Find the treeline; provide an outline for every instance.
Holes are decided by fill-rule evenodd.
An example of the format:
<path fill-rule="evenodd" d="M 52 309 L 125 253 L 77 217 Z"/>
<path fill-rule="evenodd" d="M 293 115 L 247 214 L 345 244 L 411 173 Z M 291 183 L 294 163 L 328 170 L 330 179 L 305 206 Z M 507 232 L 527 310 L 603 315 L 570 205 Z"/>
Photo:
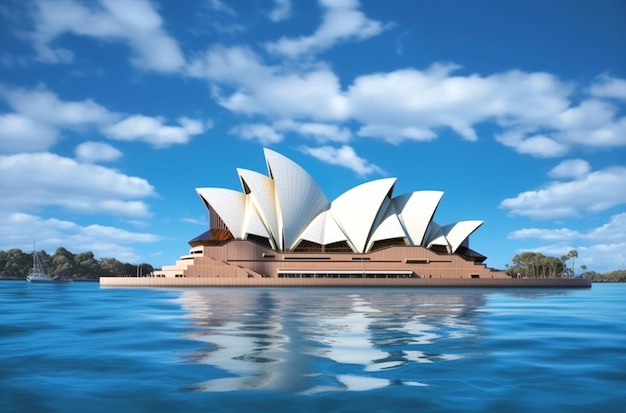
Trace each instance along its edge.
<path fill-rule="evenodd" d="M 576 273 L 575 261 L 578 256 L 577 250 L 571 250 L 568 254 L 560 257 L 560 258 L 548 256 L 535 252 L 525 252 L 514 256 L 512 260 L 512 265 L 507 265 L 505 270 L 508 275 L 512 277 L 533 278 L 554 278 L 571 277 L 576 276 L 590 279 L 594 282 L 626 282 L 626 270 L 621 270 L 609 272 L 604 274 L 593 271 L 588 271 L 586 265 L 581 265 L 579 274 Z"/>
<path fill-rule="evenodd" d="M 619 270 L 613 271 L 607 273 L 601 274 L 594 271 L 587 271 L 582 274 L 581 277 L 590 279 L 594 282 L 626 282 L 626 270 Z"/>
<path fill-rule="evenodd" d="M 75 254 L 62 247 L 57 249 L 53 255 L 49 255 L 44 250 L 38 252 L 47 274 L 53 277 L 59 277 L 65 279 L 90 280 L 96 280 L 101 276 L 120 276 L 124 275 L 133 276 L 138 273 L 146 275 L 154 271 L 153 267 L 149 264 L 144 263 L 138 266 L 130 263 L 123 263 L 114 258 L 106 258 L 96 259 L 91 251 Z M 33 266 L 33 254 L 29 252 L 24 252 L 19 249 L 12 249 L 7 251 L 0 251 L 0 278 L 26 278 Z"/>
<path fill-rule="evenodd" d="M 531 278 L 560 278 L 565 276 L 574 275 L 566 265 L 565 259 L 548 256 L 535 252 L 524 252 L 513 257 L 512 261 L 512 265 L 507 266 L 506 271 L 508 275 L 512 277 Z"/>

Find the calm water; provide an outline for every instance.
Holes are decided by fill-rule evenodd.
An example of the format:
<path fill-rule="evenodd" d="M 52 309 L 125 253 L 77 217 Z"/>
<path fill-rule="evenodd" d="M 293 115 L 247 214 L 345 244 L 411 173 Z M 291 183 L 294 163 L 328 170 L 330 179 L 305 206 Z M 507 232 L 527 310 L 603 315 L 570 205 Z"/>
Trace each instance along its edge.
<path fill-rule="evenodd" d="M 1 412 L 299 412 L 488 412 L 622 412 L 626 404 L 626 284 L 595 285 L 590 290 L 404 289 L 100 289 L 98 283 L 76 283 L 64 285 L 31 285 L 26 282 L 0 281 L 0 407 Z"/>

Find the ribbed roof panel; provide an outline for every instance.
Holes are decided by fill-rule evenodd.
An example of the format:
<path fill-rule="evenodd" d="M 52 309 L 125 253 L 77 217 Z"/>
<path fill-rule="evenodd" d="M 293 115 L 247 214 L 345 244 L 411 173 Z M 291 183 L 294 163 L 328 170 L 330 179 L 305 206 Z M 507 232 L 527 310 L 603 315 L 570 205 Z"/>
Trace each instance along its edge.
<path fill-rule="evenodd" d="M 442 231 L 448 241 L 449 244 L 453 253 L 461 246 L 466 239 L 483 224 L 483 221 L 477 220 L 467 220 L 447 225 L 442 228 Z"/>
<path fill-rule="evenodd" d="M 332 202 L 331 207 L 332 214 L 340 228 L 341 228 L 358 252 L 364 252 L 368 239 L 385 198 L 392 190 L 393 186 L 396 182 L 396 178 L 387 178 L 368 182 L 357 186 L 344 193 Z"/>
<path fill-rule="evenodd" d="M 425 237 L 428 227 L 434 216 L 437 207 L 443 195 L 443 191 L 417 191 L 412 193 L 404 194 L 394 198 L 393 202 L 400 220 L 407 232 L 413 245 L 425 245 Z"/>
<path fill-rule="evenodd" d="M 293 161 L 267 148 L 264 151 L 270 173 L 274 181 L 276 198 L 276 207 L 279 230 L 283 236 L 278 245 L 280 249 L 287 250 L 291 249 L 297 241 L 299 236 L 307 226 L 319 213 L 328 208 L 328 200 L 319 186 L 307 172 Z"/>
<path fill-rule="evenodd" d="M 213 209 L 220 217 L 226 226 L 236 239 L 243 239 L 245 235 L 244 228 L 244 221 L 246 210 L 246 195 L 242 193 L 233 190 L 221 188 L 197 188 L 196 191 Z"/>
<path fill-rule="evenodd" d="M 249 196 L 259 215 L 260 220 L 270 233 L 275 242 L 278 237 L 279 232 L 276 212 L 274 181 L 270 178 L 257 172 L 240 168 L 237 169 L 244 191 L 246 186 L 250 191 Z"/>

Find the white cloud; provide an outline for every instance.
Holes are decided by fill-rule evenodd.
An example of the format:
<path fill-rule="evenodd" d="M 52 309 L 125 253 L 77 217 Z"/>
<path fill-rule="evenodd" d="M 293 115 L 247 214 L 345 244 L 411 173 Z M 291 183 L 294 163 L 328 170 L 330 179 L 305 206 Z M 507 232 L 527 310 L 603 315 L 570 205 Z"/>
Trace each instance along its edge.
<path fill-rule="evenodd" d="M 79 101 L 63 101 L 53 92 L 43 87 L 34 90 L 16 89 L 0 87 L 0 95 L 16 113 L 0 114 L 0 130 L 6 138 L 0 141 L 0 151 L 6 152 L 37 151 L 47 150 L 54 145 L 63 129 L 80 130 L 87 128 L 98 128 L 109 137 L 120 140 L 131 141 L 143 141 L 160 148 L 176 144 L 184 144 L 189 142 L 192 136 L 200 134 L 213 126 L 211 121 L 205 122 L 185 117 L 178 118 L 179 126 L 167 126 L 163 118 L 140 115 L 124 115 L 112 112 L 90 99 Z M 110 150 L 106 156 L 111 156 Z"/>
<path fill-rule="evenodd" d="M 518 130 L 513 129 L 502 134 L 495 136 L 495 139 L 503 145 L 514 148 L 518 153 L 531 155 L 536 157 L 547 158 L 562 156 L 568 152 L 568 147 L 547 136 L 541 135 L 528 136 Z"/>
<path fill-rule="evenodd" d="M 271 126 L 263 124 L 246 124 L 244 125 L 240 125 L 231 129 L 230 133 L 237 135 L 246 140 L 256 140 L 263 145 L 269 146 L 269 145 L 283 141 L 283 135 L 279 133 Z"/>
<path fill-rule="evenodd" d="M 608 222 L 599 227 L 583 232 L 566 228 L 551 229 L 541 228 L 526 228 L 512 232 L 509 236 L 510 239 L 534 239 L 553 242 L 552 244 L 535 247 L 531 250 L 558 257 L 566 254 L 573 249 L 577 250 L 579 257 L 577 261 L 578 265 L 587 265 L 591 270 L 606 271 L 625 268 L 626 264 L 626 256 L 622 252 L 626 246 L 626 213 L 619 213 L 611 217 Z"/>
<path fill-rule="evenodd" d="M 587 239 L 606 242 L 626 242 L 626 213 L 621 213 L 615 215 L 610 218 L 609 222 L 584 234 L 584 238 Z"/>
<path fill-rule="evenodd" d="M 301 147 L 301 151 L 325 163 L 340 166 L 349 169 L 353 171 L 360 176 L 366 176 L 374 173 L 384 175 L 386 172 L 377 165 L 369 163 L 364 159 L 358 156 L 352 147 L 345 145 L 343 147 L 337 148 L 326 146 L 316 148 L 304 146 Z"/>
<path fill-rule="evenodd" d="M 52 147 L 57 141 L 63 128 L 76 129 L 101 125 L 116 119 L 117 115 L 91 100 L 75 101 L 62 101 L 54 93 L 43 87 L 31 90 L 4 87 L 0 87 L 0 95 L 15 112 L 0 115 L 0 133 L 3 137 L 0 141 L 0 152 L 28 152 L 45 151 Z"/>
<path fill-rule="evenodd" d="M 553 229 L 525 228 L 523 229 L 514 231 L 508 235 L 510 239 L 530 239 L 528 238 L 546 240 L 568 240 L 579 237 L 581 234 L 577 231 L 565 228 Z"/>
<path fill-rule="evenodd" d="M 107 143 L 87 141 L 80 144 L 76 147 L 75 152 L 76 158 L 80 161 L 88 163 L 94 162 L 95 163 L 101 161 L 113 161 L 117 160 L 122 156 L 122 152 Z"/>
<path fill-rule="evenodd" d="M 275 6 L 269 14 L 269 18 L 273 21 L 280 21 L 288 19 L 291 16 L 292 10 L 291 0 L 274 0 Z"/>
<path fill-rule="evenodd" d="M 476 140 L 477 136 L 473 128 L 474 124 L 487 121 L 494 121 L 507 128 L 523 125 L 536 125 L 553 118 L 568 107 L 568 96 L 570 88 L 555 77 L 545 73 L 529 73 L 514 71 L 483 77 L 477 75 L 453 76 L 452 72 L 459 69 L 456 65 L 436 64 L 425 70 L 407 69 L 357 77 L 349 88 L 347 94 L 353 117 L 365 125 L 363 134 L 373 135 L 373 131 L 379 130 L 384 132 L 383 138 L 388 138 L 395 142 L 402 139 L 423 140 L 432 139 L 433 131 L 439 128 L 450 128 L 467 140 Z"/>
<path fill-rule="evenodd" d="M 345 119 L 348 113 L 347 101 L 340 91 L 340 85 L 338 77 L 326 67 L 320 66 L 302 71 L 279 67 L 265 66 L 253 51 L 244 47 L 214 47 L 192 60 L 187 70 L 190 76 L 204 78 L 214 82 L 214 96 L 218 103 L 230 110 L 237 113 L 265 115 L 273 119 L 300 118 L 328 121 L 332 121 Z"/>
<path fill-rule="evenodd" d="M 32 90 L 12 88 L 0 88 L 0 94 L 14 111 L 34 122 L 46 125 L 60 127 L 76 127 L 91 124 L 101 124 L 111 121 L 116 115 L 110 112 L 104 107 L 89 99 L 81 101 L 61 101 L 56 94 L 44 87 L 40 87 Z"/>
<path fill-rule="evenodd" d="M 333 47 L 337 42 L 355 39 L 360 40 L 376 36 L 386 28 L 380 22 L 369 19 L 358 8 L 360 3 L 356 0 L 320 0 L 320 4 L 325 10 L 323 20 L 319 28 L 310 36 L 303 36 L 295 39 L 283 37 L 278 41 L 266 44 L 266 48 L 269 52 L 295 58 L 305 54 L 319 52 Z"/>
<path fill-rule="evenodd" d="M 283 120 L 274 122 L 274 127 L 279 130 L 285 132 L 294 132 L 303 137 L 311 137 L 320 143 L 329 142 L 340 142 L 345 143 L 350 141 L 352 137 L 352 134 L 349 128 L 339 126 L 334 124 L 330 124 L 310 122 L 298 122 L 291 120 Z"/>
<path fill-rule="evenodd" d="M 3 178 L 0 182 L 0 209 L 8 211 L 28 211 L 50 206 L 55 206 L 74 211 L 93 214 L 101 213 L 129 217 L 145 217 L 149 215 L 148 206 L 140 199 L 157 195 L 154 187 L 144 179 L 125 175 L 117 171 L 97 165 L 81 163 L 75 160 L 48 153 L 24 153 L 7 156 L 0 156 L 0 173 Z"/>
<path fill-rule="evenodd" d="M 555 167 L 549 172 L 549 176 L 553 178 L 575 178 L 582 177 L 590 172 L 591 167 L 587 161 L 580 159 L 572 159 L 570 160 L 566 160 L 562 162 Z"/>
<path fill-rule="evenodd" d="M 510 210 L 511 214 L 540 219 L 547 219 L 579 216 L 585 214 L 599 212 L 626 203 L 626 167 L 611 167 L 601 170 L 592 172 L 567 182 L 553 182 L 541 189 L 524 192 L 514 198 L 504 199 L 499 207 Z"/>
<path fill-rule="evenodd" d="M 340 121 L 355 120 L 360 123 L 358 136 L 379 138 L 394 144 L 407 140 L 428 141 L 436 138 L 439 129 L 451 129 L 467 140 L 478 140 L 474 125 L 493 121 L 504 130 L 495 136 L 498 141 L 522 154 L 545 158 L 564 156 L 574 145 L 592 147 L 626 146 L 626 118 L 616 118 L 618 111 L 612 103 L 595 99 L 587 99 L 574 106 L 571 101 L 572 86 L 547 73 L 529 73 L 516 70 L 487 76 L 454 74 L 460 67 L 449 64 L 435 64 L 425 70 L 409 69 L 358 76 L 344 93 L 335 74 L 324 66 L 301 68 L 297 67 L 283 68 L 265 65 L 250 49 L 239 47 L 230 48 L 216 47 L 195 59 L 189 67 L 189 75 L 206 78 L 213 82 L 215 96 L 220 104 L 231 111 L 251 115 L 263 115 L 273 119 Z"/>
<path fill-rule="evenodd" d="M 413 127 L 397 127 L 390 125 L 384 125 L 370 124 L 360 128 L 357 134 L 363 137 L 370 137 L 382 139 L 392 144 L 398 144 L 408 140 L 426 142 L 437 138 L 437 135 L 432 131 L 428 129 L 424 129 Z"/>
<path fill-rule="evenodd" d="M 607 74 L 600 75 L 589 89 L 589 93 L 593 96 L 604 98 L 610 98 L 626 100 L 626 79 L 624 79 L 613 77 Z"/>
<path fill-rule="evenodd" d="M 151 70 L 169 72 L 179 70 L 184 64 L 184 58 L 175 40 L 166 33 L 162 26 L 162 19 L 149 1 L 141 0 L 100 0 L 99 6 L 90 8 L 75 0 L 38 0 L 34 17 L 36 29 L 31 36 L 40 61 L 52 63 L 67 63 L 73 59 L 73 53 L 69 50 L 52 46 L 66 33 L 109 41 L 120 41 L 128 44 L 134 52 L 132 62 L 138 67 Z"/>
<path fill-rule="evenodd" d="M 176 144 L 182 144 L 187 143 L 191 140 L 192 136 L 200 134 L 204 132 L 206 127 L 211 127 L 211 124 L 205 125 L 200 121 L 187 118 L 179 118 L 179 126 L 169 126 L 164 124 L 164 119 L 157 117 L 150 117 L 142 115 L 132 115 L 122 120 L 103 129 L 103 131 L 109 138 L 126 141 L 144 141 L 158 148 L 164 148 Z"/>
<path fill-rule="evenodd" d="M 113 257 L 123 262 L 137 262 L 141 259 L 130 245 L 141 243 L 150 243 L 158 241 L 160 237 L 154 234 L 133 232 L 124 229 L 96 224 L 82 225 L 71 221 L 52 218 L 46 218 L 36 215 L 18 212 L 8 213 L 0 211 L 0 233 L 4 234 L 0 241 L 0 250 L 6 250 L 17 247 L 29 251 L 32 247 L 33 237 L 36 237 L 37 249 L 44 249 L 51 254 L 59 247 L 64 247 L 75 253 L 90 250 L 99 258 Z"/>
<path fill-rule="evenodd" d="M 441 130 L 452 130 L 466 140 L 475 141 L 479 138 L 474 128 L 477 124 L 490 123 L 500 126 L 501 132 L 495 135 L 496 140 L 522 154 L 545 158 L 564 156 L 577 146 L 599 148 L 626 146 L 626 117 L 618 117 L 620 111 L 614 103 L 590 97 L 575 103 L 572 96 L 576 86 L 548 73 L 515 70 L 484 76 L 477 74 L 463 75 L 455 74 L 462 68 L 453 64 L 434 64 L 424 70 L 412 68 L 358 76 L 343 90 L 337 76 L 324 64 L 271 66 L 264 64 L 257 54 L 245 47 L 215 47 L 194 58 L 186 71 L 191 76 L 210 80 L 217 103 L 236 113 L 265 116 L 274 121 L 288 119 L 298 122 L 357 122 L 357 136 L 379 138 L 395 145 L 405 141 L 429 141 L 435 139 Z"/>
<path fill-rule="evenodd" d="M 52 146 L 57 141 L 58 133 L 56 129 L 40 123 L 35 122 L 20 114 L 11 113 L 9 114 L 0 115 L 0 152 L 11 153 L 27 151 L 39 151 L 46 150 Z"/>

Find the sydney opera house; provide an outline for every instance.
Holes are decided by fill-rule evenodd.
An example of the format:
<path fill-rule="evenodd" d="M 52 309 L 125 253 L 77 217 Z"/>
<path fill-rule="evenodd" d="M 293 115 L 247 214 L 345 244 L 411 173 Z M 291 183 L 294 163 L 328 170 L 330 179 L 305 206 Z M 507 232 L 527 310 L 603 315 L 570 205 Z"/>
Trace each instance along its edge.
<path fill-rule="evenodd" d="M 237 169 L 242 191 L 220 188 L 201 188 L 195 189 L 209 212 L 209 229 L 190 241 L 191 251 L 173 265 L 165 267 L 153 275 L 158 278 L 181 279 L 179 285 L 404 285 L 420 280 L 509 278 L 504 272 L 491 269 L 483 263 L 486 257 L 470 248 L 469 236 L 484 223 L 478 220 L 468 220 L 441 225 L 433 219 L 443 195 L 441 191 L 425 190 L 398 195 L 394 194 L 395 178 L 378 179 L 356 186 L 330 202 L 316 181 L 301 167 L 280 153 L 264 149 L 268 175 L 245 169 Z"/>
<path fill-rule="evenodd" d="M 512 279 L 504 272 L 487 267 L 484 263 L 486 257 L 470 248 L 469 236 L 484 223 L 478 220 L 467 220 L 441 225 L 433 219 L 443 195 L 440 191 L 424 190 L 398 195 L 394 194 L 395 178 L 386 178 L 363 183 L 329 201 L 318 184 L 303 168 L 279 153 L 264 149 L 268 175 L 245 169 L 237 169 L 242 191 L 220 188 L 201 188 L 195 189 L 209 212 L 209 229 L 190 241 L 191 250 L 173 265 L 166 266 L 149 277 L 100 277 L 100 284 L 104 286 L 399 286 L 455 286 L 488 287 L 511 286 L 546 287 L 590 287 L 590 281 L 577 279 Z"/>

